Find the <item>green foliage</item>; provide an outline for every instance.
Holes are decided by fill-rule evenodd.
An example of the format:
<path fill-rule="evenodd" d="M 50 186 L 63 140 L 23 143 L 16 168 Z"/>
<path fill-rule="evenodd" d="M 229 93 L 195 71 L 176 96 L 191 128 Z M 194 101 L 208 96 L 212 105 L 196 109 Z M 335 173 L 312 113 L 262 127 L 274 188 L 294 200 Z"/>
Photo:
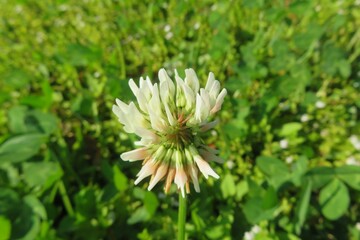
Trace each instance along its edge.
<path fill-rule="evenodd" d="M 128 79 L 147 75 L 155 81 L 159 68 L 175 69 L 195 68 L 203 85 L 210 70 L 229 91 L 219 116 L 219 123 L 208 140 L 209 145 L 215 143 L 225 161 L 223 165 L 212 164 L 221 180 L 200 181 L 201 194 L 191 189 L 186 227 L 188 239 L 241 239 L 252 234 L 257 239 L 359 239 L 360 203 L 360 102 L 359 97 L 360 79 L 359 2 L 347 0 L 334 2 L 329 0 L 279 1 L 249 0 L 223 1 L 162 1 L 154 3 L 147 1 L 41 1 L 23 0 L 19 1 L 0 1 L 0 239 L 174 239 L 176 234 L 177 194 L 174 188 L 165 196 L 160 185 L 151 192 L 146 191 L 146 182 L 134 187 L 134 179 L 140 167 L 120 161 L 119 154 L 134 148 L 135 136 L 125 134 L 110 110 L 116 97 L 129 102 L 134 99 L 127 84 Z"/>

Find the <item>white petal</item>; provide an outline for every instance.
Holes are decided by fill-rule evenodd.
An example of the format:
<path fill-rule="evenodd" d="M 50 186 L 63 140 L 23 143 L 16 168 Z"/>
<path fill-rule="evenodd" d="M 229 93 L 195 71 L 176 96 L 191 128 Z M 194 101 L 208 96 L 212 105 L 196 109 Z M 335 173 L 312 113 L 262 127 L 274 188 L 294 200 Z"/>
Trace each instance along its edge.
<path fill-rule="evenodd" d="M 116 98 L 116 103 L 119 107 L 124 113 L 127 113 L 128 111 L 129 106 L 122 101 L 120 99 Z"/>
<path fill-rule="evenodd" d="M 122 153 L 120 156 L 122 159 L 126 161 L 126 160 L 133 161 L 141 160 L 145 159 L 148 155 L 147 148 L 143 147 L 145 148 L 141 148 L 137 149 Z"/>
<path fill-rule="evenodd" d="M 162 81 L 164 82 L 160 82 L 160 96 L 162 101 L 165 102 L 173 101 L 173 100 L 175 93 L 175 86 L 173 82 L 171 81 Z"/>
<path fill-rule="evenodd" d="M 220 110 L 225 97 L 227 93 L 227 90 L 224 88 L 217 97 L 215 106 L 211 109 L 211 114 L 213 114 Z"/>
<path fill-rule="evenodd" d="M 130 87 L 134 95 L 136 96 L 139 90 L 138 86 L 136 85 L 133 79 L 130 79 L 128 84 L 129 84 Z"/>
<path fill-rule="evenodd" d="M 191 164 L 189 167 L 190 176 L 191 178 L 196 192 L 200 192 L 200 188 L 198 180 L 198 172 L 197 168 L 193 165 Z"/>
<path fill-rule="evenodd" d="M 198 155 L 193 157 L 200 171 L 200 173 L 201 171 L 207 180 L 208 176 L 209 175 L 217 179 L 219 178 L 219 177 L 205 160 L 201 158 L 202 157 Z"/>
<path fill-rule="evenodd" d="M 168 169 L 168 166 L 165 164 L 161 164 L 156 171 L 155 175 L 151 180 L 149 185 L 148 188 L 149 192 L 166 174 Z"/>
<path fill-rule="evenodd" d="M 211 86 L 212 88 L 214 81 L 215 83 L 215 78 L 213 73 L 211 72 L 210 71 L 208 78 L 205 88 L 206 91 L 210 92 Z"/>
<path fill-rule="evenodd" d="M 207 118 L 209 114 L 209 110 L 206 106 L 206 105 L 203 100 L 199 94 L 197 94 L 196 98 L 196 102 L 195 117 L 197 121 L 201 123 L 202 122 Z"/>
<path fill-rule="evenodd" d="M 210 98 L 209 93 L 202 88 L 201 90 L 200 88 L 200 95 L 203 100 L 203 101 L 205 105 L 206 109 L 210 110 L 211 109 L 210 106 Z"/>
<path fill-rule="evenodd" d="M 137 97 L 137 100 L 140 108 L 143 112 L 148 113 L 148 102 L 144 94 L 140 91 L 139 91 L 136 97 Z"/>
<path fill-rule="evenodd" d="M 149 108 L 148 111 L 150 119 L 151 125 L 151 127 L 155 130 L 159 132 L 163 132 L 166 131 L 167 127 L 167 125 L 162 118 L 163 117 L 158 115 L 153 111 L 154 110 Z"/>
<path fill-rule="evenodd" d="M 164 105 L 165 109 L 169 124 L 172 126 L 174 126 L 177 122 L 173 115 L 173 113 L 171 112 L 167 103 L 164 103 Z"/>
<path fill-rule="evenodd" d="M 199 81 L 196 74 L 194 70 L 190 68 L 185 70 L 186 77 L 185 78 L 185 84 L 189 86 L 195 93 L 198 92 L 199 88 Z"/>
<path fill-rule="evenodd" d="M 196 92 L 193 91 L 189 86 L 185 85 L 183 85 L 183 89 L 186 101 L 186 105 L 185 108 L 188 112 L 189 111 L 195 107 L 195 96 Z"/>

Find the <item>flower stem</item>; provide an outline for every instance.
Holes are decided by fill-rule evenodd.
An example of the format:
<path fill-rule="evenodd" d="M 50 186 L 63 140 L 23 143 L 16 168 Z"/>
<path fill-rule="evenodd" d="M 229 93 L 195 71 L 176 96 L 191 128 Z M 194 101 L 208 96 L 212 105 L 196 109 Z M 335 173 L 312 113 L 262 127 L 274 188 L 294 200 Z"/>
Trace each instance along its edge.
<path fill-rule="evenodd" d="M 178 220 L 178 240 L 185 240 L 185 230 L 186 212 L 186 197 L 183 197 L 181 193 L 181 191 L 179 191 L 179 203 Z"/>

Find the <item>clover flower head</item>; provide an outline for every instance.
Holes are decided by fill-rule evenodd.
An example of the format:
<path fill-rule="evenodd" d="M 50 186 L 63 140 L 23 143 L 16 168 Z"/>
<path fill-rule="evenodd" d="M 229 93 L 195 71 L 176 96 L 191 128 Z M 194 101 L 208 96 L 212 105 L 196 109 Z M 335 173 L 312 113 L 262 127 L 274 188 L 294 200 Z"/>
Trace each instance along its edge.
<path fill-rule="evenodd" d="M 121 158 L 126 161 L 142 161 L 142 166 L 134 183 L 137 184 L 145 178 L 151 176 L 148 187 L 150 191 L 160 180 L 165 179 L 165 193 L 169 191 L 173 181 L 184 196 L 190 192 L 189 182 L 193 183 L 196 192 L 200 191 L 198 178 L 200 170 L 206 179 L 210 176 L 220 178 L 210 166 L 208 162 L 213 161 L 223 163 L 222 159 L 217 155 L 218 151 L 206 145 L 201 137 L 203 133 L 214 127 L 218 121 L 209 121 L 221 108 L 224 98 L 227 93 L 226 89 L 221 90 L 219 81 L 215 80 L 214 74 L 210 72 L 205 88 L 201 88 L 196 74 L 193 69 L 185 69 L 186 78 L 182 79 L 175 69 L 175 82 L 170 78 L 165 70 L 161 69 L 158 74 L 159 82 L 153 84 L 149 78 L 140 78 L 139 86 L 130 78 L 129 85 L 138 102 L 131 102 L 127 104 L 118 99 L 112 109 L 127 133 L 134 133 L 141 138 L 135 144 L 140 148 L 121 154 Z"/>

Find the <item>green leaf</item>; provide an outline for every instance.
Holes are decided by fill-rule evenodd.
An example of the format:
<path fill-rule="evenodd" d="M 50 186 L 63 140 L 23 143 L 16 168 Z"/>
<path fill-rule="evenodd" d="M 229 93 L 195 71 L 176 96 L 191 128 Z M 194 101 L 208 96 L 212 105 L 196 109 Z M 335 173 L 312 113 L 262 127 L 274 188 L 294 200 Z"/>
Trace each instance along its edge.
<path fill-rule="evenodd" d="M 28 110 L 27 107 L 23 106 L 15 106 L 8 111 L 9 125 L 11 132 L 16 133 L 23 133 L 27 132 L 27 126 L 24 120 L 26 116 Z"/>
<path fill-rule="evenodd" d="M 14 88 L 21 88 L 28 85 L 27 84 L 30 82 L 30 74 L 29 74 L 21 69 L 9 69 L 5 74 L 1 76 L 1 79 L 5 80 L 8 85 Z"/>
<path fill-rule="evenodd" d="M 30 187 L 40 186 L 46 189 L 50 187 L 58 180 L 62 177 L 63 173 L 63 172 L 61 168 L 57 163 L 53 162 L 31 162 L 29 163 L 25 163 L 22 165 L 24 174 L 24 178 L 27 183 Z"/>
<path fill-rule="evenodd" d="M 298 131 L 302 128 L 302 125 L 300 123 L 294 122 L 290 122 L 292 123 L 287 123 L 283 125 L 282 129 L 280 130 L 279 135 L 285 137 L 290 136 L 297 135 Z"/>
<path fill-rule="evenodd" d="M 289 179 L 290 176 L 288 168 L 286 164 L 282 161 L 276 158 L 264 156 L 259 156 L 256 160 L 257 165 L 260 169 L 268 178 L 270 183 L 276 188 L 277 188 Z"/>
<path fill-rule="evenodd" d="M 11 231 L 11 224 L 10 220 L 5 217 L 0 215 L 0 240 L 6 240 L 10 239 Z"/>
<path fill-rule="evenodd" d="M 244 180 L 240 182 L 236 185 L 236 195 L 235 195 L 237 200 L 240 201 L 247 192 L 248 194 L 249 189 L 248 182 Z"/>
<path fill-rule="evenodd" d="M 302 156 L 300 157 L 299 157 L 293 166 L 292 172 L 291 174 L 292 182 L 297 186 L 301 186 L 303 177 L 305 174 L 307 169 L 308 161 L 306 157 Z"/>
<path fill-rule="evenodd" d="M 304 185 L 301 191 L 300 196 L 295 209 L 295 230 L 297 234 L 300 234 L 301 230 L 302 227 L 305 222 L 309 206 L 311 193 L 312 184 L 311 180 L 307 180 Z"/>
<path fill-rule="evenodd" d="M 337 168 L 335 168 L 335 172 L 338 177 L 347 184 L 354 189 L 359 190 L 360 190 L 360 166 L 350 165 L 345 165 Z"/>
<path fill-rule="evenodd" d="M 333 168 L 329 167 L 317 167 L 310 169 L 306 174 L 306 176 L 310 178 L 312 182 L 312 188 L 315 189 L 321 188 L 323 186 L 333 179 L 335 175 L 335 172 Z"/>
<path fill-rule="evenodd" d="M 31 208 L 34 213 L 38 215 L 41 219 L 45 220 L 47 219 L 47 215 L 46 210 L 44 206 L 35 195 L 29 195 L 25 196 L 23 200 L 24 200 L 25 204 L 26 204 Z"/>
<path fill-rule="evenodd" d="M 65 62 L 69 63 L 74 66 L 86 66 L 93 62 L 98 61 L 99 61 L 101 57 L 101 53 L 100 49 L 91 48 L 91 47 L 78 44 L 68 44 L 67 48 L 65 53 L 59 56 L 62 61 Z"/>
<path fill-rule="evenodd" d="M 135 224 L 139 222 L 142 222 L 148 220 L 150 217 L 149 212 L 144 208 L 146 207 L 141 207 L 137 209 L 131 214 L 130 218 L 128 218 L 127 223 L 130 224 Z"/>
<path fill-rule="evenodd" d="M 350 201 L 349 193 L 347 187 L 339 180 L 335 178 L 320 191 L 319 201 L 323 215 L 330 220 L 335 220 L 342 216 L 347 210 L 349 205 Z"/>
<path fill-rule="evenodd" d="M 0 147 L 0 165 L 6 163 L 14 163 L 23 161 L 28 159 L 37 154 L 41 146 L 46 140 L 46 136 L 42 134 L 37 134 L 27 134 L 13 137 L 9 139 L 4 143 Z"/>
<path fill-rule="evenodd" d="M 138 198 L 143 201 L 144 205 L 135 210 L 135 211 L 130 217 L 127 221 L 128 224 L 133 224 L 150 220 L 153 215 L 154 215 L 159 204 L 159 202 L 156 196 L 153 192 L 149 191 L 146 191 L 140 188 L 134 188 L 134 192 L 133 192 L 135 197 Z"/>
<path fill-rule="evenodd" d="M 128 180 L 124 174 L 122 173 L 117 165 L 114 165 L 113 168 L 113 180 L 114 184 L 119 191 L 121 192 L 127 189 L 128 185 Z"/>
<path fill-rule="evenodd" d="M 229 196 L 234 196 L 236 192 L 236 188 L 233 176 L 230 174 L 226 174 L 221 183 L 221 185 L 220 187 L 224 198 L 231 197 Z"/>

